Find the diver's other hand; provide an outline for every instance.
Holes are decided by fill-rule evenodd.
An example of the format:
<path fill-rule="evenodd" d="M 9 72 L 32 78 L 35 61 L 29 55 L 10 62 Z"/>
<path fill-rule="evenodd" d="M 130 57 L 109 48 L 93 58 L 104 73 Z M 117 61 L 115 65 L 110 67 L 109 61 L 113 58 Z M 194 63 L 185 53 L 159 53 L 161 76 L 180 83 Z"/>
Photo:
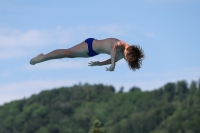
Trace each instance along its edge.
<path fill-rule="evenodd" d="M 115 67 L 115 65 L 110 65 L 110 67 L 108 69 L 106 66 L 106 71 L 114 71 Z"/>
<path fill-rule="evenodd" d="M 98 61 L 93 61 L 95 62 L 91 61 L 92 62 L 88 63 L 88 66 L 100 66 L 100 62 Z"/>

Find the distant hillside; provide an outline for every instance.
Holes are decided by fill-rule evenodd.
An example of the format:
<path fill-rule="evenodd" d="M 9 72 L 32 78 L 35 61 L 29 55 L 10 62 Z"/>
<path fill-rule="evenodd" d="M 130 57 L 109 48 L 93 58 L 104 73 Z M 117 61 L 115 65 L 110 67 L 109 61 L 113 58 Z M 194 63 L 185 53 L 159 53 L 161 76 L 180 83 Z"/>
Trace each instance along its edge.
<path fill-rule="evenodd" d="M 0 133 L 89 133 L 91 125 L 95 119 L 99 119 L 102 123 L 102 125 L 105 129 L 105 133 L 200 133 L 200 82 L 193 82 L 189 85 L 184 81 L 180 81 L 176 83 L 168 83 L 161 88 L 150 92 L 144 91 L 146 92 L 141 91 L 140 88 L 135 87 L 131 88 L 129 92 L 125 93 L 121 91 L 116 93 L 113 86 L 105 86 L 101 84 L 97 85 L 91 85 L 87 84 L 81 85 L 75 85 L 71 87 L 65 87 L 41 92 L 39 95 L 33 95 L 29 98 L 16 101 L 0 106 Z"/>

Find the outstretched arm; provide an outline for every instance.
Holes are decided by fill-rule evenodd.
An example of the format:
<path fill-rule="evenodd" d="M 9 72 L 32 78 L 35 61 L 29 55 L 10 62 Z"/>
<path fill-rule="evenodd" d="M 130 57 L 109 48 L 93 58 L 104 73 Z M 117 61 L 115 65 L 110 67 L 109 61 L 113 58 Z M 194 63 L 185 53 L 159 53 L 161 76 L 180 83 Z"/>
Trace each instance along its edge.
<path fill-rule="evenodd" d="M 91 61 L 89 64 L 89 66 L 101 66 L 111 64 L 111 58 L 109 59 L 101 62 L 99 61 Z M 117 59 L 119 58 L 116 58 L 116 62 L 120 60 L 122 58 Z"/>
<path fill-rule="evenodd" d="M 100 62 L 100 66 L 104 65 L 111 64 L 111 57 L 110 59 Z"/>
<path fill-rule="evenodd" d="M 111 59 L 108 59 L 108 60 L 100 62 L 101 61 L 91 61 L 89 64 L 88 62 L 89 66 L 100 66 L 104 65 L 111 64 Z"/>

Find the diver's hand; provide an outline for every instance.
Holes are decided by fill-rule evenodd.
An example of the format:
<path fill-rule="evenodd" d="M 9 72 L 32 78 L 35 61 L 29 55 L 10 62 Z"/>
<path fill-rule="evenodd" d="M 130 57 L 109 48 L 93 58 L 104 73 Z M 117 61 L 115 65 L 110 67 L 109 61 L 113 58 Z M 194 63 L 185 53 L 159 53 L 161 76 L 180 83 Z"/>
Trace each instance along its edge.
<path fill-rule="evenodd" d="M 88 63 L 89 65 L 87 66 L 100 66 L 100 62 L 98 61 L 93 61 L 95 62 L 91 61 L 92 62 Z"/>
<path fill-rule="evenodd" d="M 108 69 L 106 66 L 106 71 L 114 71 L 115 67 L 115 65 L 111 65 Z"/>

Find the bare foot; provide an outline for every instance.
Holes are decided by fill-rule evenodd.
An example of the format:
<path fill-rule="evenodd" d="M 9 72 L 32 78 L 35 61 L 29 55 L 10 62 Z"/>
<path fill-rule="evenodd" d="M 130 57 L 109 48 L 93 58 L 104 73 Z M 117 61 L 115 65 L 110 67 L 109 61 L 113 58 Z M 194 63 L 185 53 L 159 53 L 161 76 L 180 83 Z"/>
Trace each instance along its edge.
<path fill-rule="evenodd" d="M 44 54 L 39 54 L 39 55 L 31 59 L 30 62 L 31 65 L 36 65 L 34 64 L 38 63 L 42 61 L 42 56 L 43 58 Z"/>

